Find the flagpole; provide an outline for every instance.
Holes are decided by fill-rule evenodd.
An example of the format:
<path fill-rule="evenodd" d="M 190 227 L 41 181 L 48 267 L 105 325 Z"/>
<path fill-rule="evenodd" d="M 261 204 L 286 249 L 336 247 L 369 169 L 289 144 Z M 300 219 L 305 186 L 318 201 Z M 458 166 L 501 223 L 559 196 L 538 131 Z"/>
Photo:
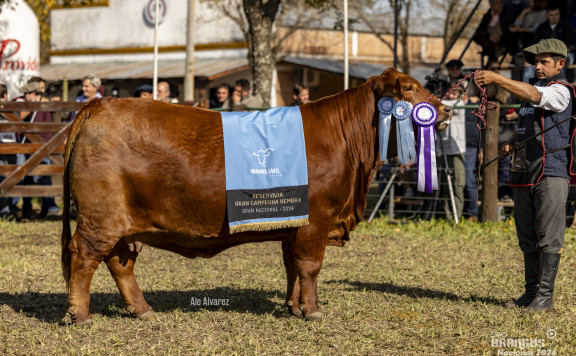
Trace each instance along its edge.
<path fill-rule="evenodd" d="M 157 98 L 158 70 L 158 38 L 159 12 L 159 0 L 155 0 L 154 33 L 154 49 L 153 72 L 153 99 L 156 100 Z"/>

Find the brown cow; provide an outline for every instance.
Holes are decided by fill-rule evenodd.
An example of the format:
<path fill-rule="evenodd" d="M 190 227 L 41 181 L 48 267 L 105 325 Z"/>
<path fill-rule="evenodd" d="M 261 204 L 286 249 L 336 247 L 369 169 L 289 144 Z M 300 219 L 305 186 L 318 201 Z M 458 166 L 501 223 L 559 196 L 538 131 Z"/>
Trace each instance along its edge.
<path fill-rule="evenodd" d="M 106 263 L 130 312 L 138 318 L 147 319 L 153 315 L 152 308 L 147 304 L 134 276 L 133 269 L 142 244 L 172 251 L 187 257 L 211 257 L 230 247 L 248 242 L 281 241 L 287 277 L 286 303 L 291 313 L 310 319 L 320 318 L 322 313 L 317 301 L 317 279 L 323 260 L 326 245 L 343 245 L 349 238 L 349 234 L 363 218 L 368 188 L 378 161 L 378 121 L 377 100 L 384 95 L 408 101 L 414 104 L 427 100 L 430 95 L 416 80 L 391 68 L 359 87 L 301 106 L 309 179 L 309 225 L 264 232 L 247 232 L 230 235 L 226 215 L 225 175 L 222 125 L 219 113 L 147 100 L 106 98 L 89 103 L 78 114 L 71 128 L 66 146 L 64 188 L 65 209 L 62 238 L 62 256 L 63 272 L 69 291 L 69 313 L 73 322 L 82 323 L 92 320 L 89 310 L 90 286 L 94 272 L 102 261 Z M 439 110 L 439 123 L 450 121 L 451 111 L 433 97 L 430 102 Z M 69 220 L 70 193 L 78 213 L 76 232 L 71 236 Z M 395 137 L 390 138 L 390 151 L 395 151 Z"/>

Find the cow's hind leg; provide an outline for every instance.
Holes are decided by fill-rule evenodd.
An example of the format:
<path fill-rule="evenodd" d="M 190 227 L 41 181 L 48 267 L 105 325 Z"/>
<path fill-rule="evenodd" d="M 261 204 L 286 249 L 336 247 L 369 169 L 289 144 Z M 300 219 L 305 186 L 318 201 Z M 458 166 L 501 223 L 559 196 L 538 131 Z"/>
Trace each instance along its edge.
<path fill-rule="evenodd" d="M 294 254 L 292 249 L 292 245 L 290 241 L 283 241 L 282 245 L 284 264 L 287 275 L 287 287 L 285 303 L 290 313 L 296 316 L 302 316 L 302 312 L 299 308 L 300 284 L 298 273 L 295 262 Z"/>
<path fill-rule="evenodd" d="M 96 269 L 115 244 L 105 238 L 95 238 L 86 234 L 81 233 L 77 230 L 74 234 L 68 246 L 70 256 L 69 304 L 68 312 L 73 323 L 80 324 L 91 323 L 92 316 L 89 311 L 90 295 L 90 287 L 92 279 Z"/>
<path fill-rule="evenodd" d="M 134 267 L 136 259 L 138 255 L 138 251 L 131 251 L 123 238 L 116 245 L 109 255 L 105 259 L 108 268 L 125 302 L 127 310 L 134 316 L 144 320 L 151 319 L 154 315 L 152 308 L 147 304 L 134 276 Z"/>
<path fill-rule="evenodd" d="M 322 311 L 318 303 L 317 287 L 318 277 L 323 261 L 326 245 L 327 238 L 317 237 L 323 234 L 313 234 L 310 229 L 300 229 L 296 236 L 293 246 L 296 267 L 300 281 L 300 286 L 299 307 L 303 314 L 306 320 L 316 320 L 322 318 Z"/>

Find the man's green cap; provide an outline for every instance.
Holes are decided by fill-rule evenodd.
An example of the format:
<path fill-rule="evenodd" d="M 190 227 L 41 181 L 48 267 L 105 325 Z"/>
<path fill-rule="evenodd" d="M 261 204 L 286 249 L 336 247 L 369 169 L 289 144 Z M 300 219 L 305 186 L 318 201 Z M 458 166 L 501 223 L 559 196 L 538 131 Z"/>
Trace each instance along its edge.
<path fill-rule="evenodd" d="M 539 54 L 548 53 L 555 55 L 559 55 L 566 59 L 567 55 L 567 48 L 565 44 L 561 40 L 555 39 L 542 39 L 536 44 L 532 45 L 528 47 L 523 50 L 523 56 L 526 62 L 533 65 L 535 64 L 535 56 Z"/>

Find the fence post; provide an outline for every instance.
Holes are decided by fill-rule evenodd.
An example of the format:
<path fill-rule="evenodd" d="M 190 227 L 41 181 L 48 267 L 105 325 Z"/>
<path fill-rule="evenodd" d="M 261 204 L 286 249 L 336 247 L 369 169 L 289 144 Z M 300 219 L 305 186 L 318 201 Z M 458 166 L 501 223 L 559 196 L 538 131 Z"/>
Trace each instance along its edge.
<path fill-rule="evenodd" d="M 498 182 L 498 164 L 496 163 L 486 166 L 480 174 L 482 174 L 481 214 L 481 221 L 485 222 L 490 221 L 497 222 Z M 494 157 L 498 156 L 498 143 L 499 125 L 500 107 L 498 106 L 493 110 L 488 110 L 486 116 L 486 124 L 484 148 L 484 156 L 483 160 L 486 162 Z"/>

